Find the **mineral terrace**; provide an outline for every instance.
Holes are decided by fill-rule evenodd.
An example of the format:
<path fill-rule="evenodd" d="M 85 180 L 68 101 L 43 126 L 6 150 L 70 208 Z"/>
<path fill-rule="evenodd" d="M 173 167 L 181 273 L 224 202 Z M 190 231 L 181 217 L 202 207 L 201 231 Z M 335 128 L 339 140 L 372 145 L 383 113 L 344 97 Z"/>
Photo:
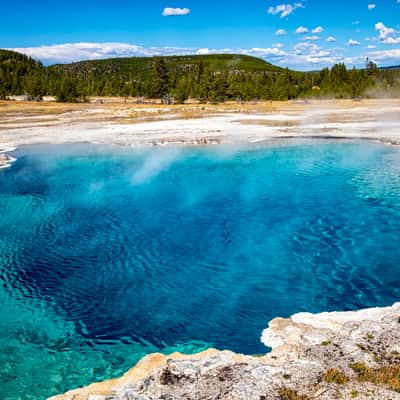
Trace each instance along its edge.
<path fill-rule="evenodd" d="M 255 399 L 259 400 L 358 399 L 370 399 L 389 400 L 400 399 L 400 302 L 390 307 L 369 309 L 359 311 L 315 314 L 301 313 L 286 319 L 279 318 L 272 320 L 262 335 L 262 342 L 273 350 L 264 356 L 248 356 L 213 349 L 194 355 L 173 354 L 169 355 L 153 354 L 147 356 L 121 378 L 95 384 L 50 398 L 53 400 L 134 400 L 223 399 L 236 400 Z"/>

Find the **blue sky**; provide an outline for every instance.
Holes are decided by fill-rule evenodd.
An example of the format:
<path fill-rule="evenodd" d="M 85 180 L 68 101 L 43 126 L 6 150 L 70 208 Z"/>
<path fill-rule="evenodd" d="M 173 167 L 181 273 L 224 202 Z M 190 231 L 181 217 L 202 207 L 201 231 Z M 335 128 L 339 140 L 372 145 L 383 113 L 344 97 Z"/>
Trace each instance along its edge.
<path fill-rule="evenodd" d="M 158 0 L 140 1 L 130 0 L 48 1 L 16 0 L 12 2 L 1 0 L 2 24 L 0 28 L 0 47 L 16 49 L 41 60 L 46 63 L 75 61 L 83 59 L 141 55 L 228 52 L 239 52 L 259 56 L 273 63 L 299 69 L 314 69 L 342 61 L 349 65 L 362 65 L 366 56 L 383 65 L 400 64 L 400 0 L 338 0 L 334 1 L 306 0 L 249 0 L 245 1 L 229 0 Z"/>

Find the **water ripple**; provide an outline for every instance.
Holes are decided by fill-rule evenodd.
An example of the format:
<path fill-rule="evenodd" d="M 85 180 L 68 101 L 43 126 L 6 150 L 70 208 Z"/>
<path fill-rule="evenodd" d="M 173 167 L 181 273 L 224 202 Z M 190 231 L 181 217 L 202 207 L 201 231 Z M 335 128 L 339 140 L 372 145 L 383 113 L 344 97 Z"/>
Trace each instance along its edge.
<path fill-rule="evenodd" d="M 147 352 L 172 350 L 195 351 L 210 345 L 246 353 L 258 353 L 266 351 L 258 339 L 268 320 L 278 315 L 286 316 L 299 311 L 317 311 L 386 305 L 398 299 L 400 288 L 398 233 L 400 229 L 400 154 L 398 149 L 370 144 L 307 143 L 294 145 L 236 151 L 229 157 L 218 157 L 203 149 L 176 153 L 166 164 L 154 165 L 161 155 L 111 150 L 94 151 L 92 147 L 72 147 L 52 152 L 47 147 L 23 150 L 13 167 L 0 172 L 0 356 L 1 399 L 16 399 L 16 393 L 27 390 L 37 399 L 97 380 L 106 379 L 121 373 Z M 156 166 L 156 173 L 142 173 L 143 166 Z"/>

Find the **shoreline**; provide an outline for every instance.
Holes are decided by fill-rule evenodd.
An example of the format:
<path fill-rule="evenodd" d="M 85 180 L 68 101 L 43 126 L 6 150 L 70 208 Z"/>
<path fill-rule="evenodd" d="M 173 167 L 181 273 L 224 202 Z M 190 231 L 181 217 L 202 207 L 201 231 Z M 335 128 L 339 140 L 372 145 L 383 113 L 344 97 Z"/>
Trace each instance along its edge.
<path fill-rule="evenodd" d="M 366 309 L 355 311 L 322 313 L 318 314 L 300 313 L 287 318 L 274 318 L 264 331 L 261 339 L 264 344 L 272 348 L 272 352 L 258 356 L 249 356 L 213 349 L 191 355 L 176 353 L 165 355 L 157 353 L 147 355 L 120 378 L 97 383 L 49 398 L 48 400 L 105 400 L 179 398 L 194 399 L 202 398 L 237 399 L 317 399 L 329 400 L 333 398 L 347 399 L 356 398 L 362 399 L 375 398 L 386 400 L 400 398 L 400 382 L 385 380 L 384 374 L 380 382 L 371 375 L 400 369 L 400 302 L 391 306 Z M 362 369 L 370 371 L 371 377 L 363 379 L 361 374 Z M 294 397 L 283 397 L 285 393 Z"/>
<path fill-rule="evenodd" d="M 24 144 L 14 148 L 15 149 L 4 150 L 0 149 L 0 170 L 10 168 L 18 159 L 8 154 L 13 152 L 22 147 L 28 146 L 65 145 L 76 145 L 83 144 L 94 145 L 117 146 L 123 148 L 147 149 L 151 147 L 180 147 L 178 146 L 186 147 L 217 146 L 239 145 L 239 143 L 227 143 L 216 141 L 212 139 L 201 139 L 196 141 L 185 142 L 183 143 L 169 142 L 165 144 L 145 144 L 134 146 L 130 146 L 112 143 L 103 143 L 82 141 L 59 143 L 44 142 L 31 144 Z M 365 137 L 355 136 L 334 136 L 315 135 L 311 136 L 287 136 L 271 137 L 267 139 L 263 139 L 254 142 L 240 143 L 240 145 L 245 146 L 257 145 L 266 146 L 276 143 L 282 143 L 286 144 L 295 141 L 303 140 L 310 141 L 334 141 L 357 142 L 368 142 L 372 144 L 377 144 L 393 146 L 400 146 L 400 139 L 381 138 L 364 136 Z"/>
<path fill-rule="evenodd" d="M 46 106 L 39 104 L 23 106 L 2 102 L 0 109 L 0 150 L 14 149 L 23 145 L 40 144 L 59 144 L 87 142 L 97 144 L 111 144 L 129 147 L 178 145 L 204 145 L 257 143 L 261 141 L 282 139 L 313 138 L 369 140 L 377 140 L 383 143 L 396 145 L 400 144 L 400 100 L 390 100 L 354 102 L 350 101 L 332 102 L 314 102 L 310 104 L 289 103 L 274 105 L 267 103 L 243 106 L 239 105 L 204 106 L 146 107 L 116 105 L 99 107 L 93 104 L 61 105 L 50 113 Z"/>

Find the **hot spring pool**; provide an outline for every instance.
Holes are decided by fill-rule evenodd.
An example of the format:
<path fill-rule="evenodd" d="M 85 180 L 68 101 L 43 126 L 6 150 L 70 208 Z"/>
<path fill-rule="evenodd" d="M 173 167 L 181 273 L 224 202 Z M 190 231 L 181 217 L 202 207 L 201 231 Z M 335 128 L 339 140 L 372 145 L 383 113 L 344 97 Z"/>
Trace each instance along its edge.
<path fill-rule="evenodd" d="M 268 351 L 260 341 L 260 334 L 271 318 L 306 311 L 314 312 L 389 305 L 400 298 L 400 149 L 376 144 L 305 141 L 261 148 L 159 149 L 137 151 L 84 145 L 27 147 L 16 151 L 17 162 L 0 173 L 0 399 L 42 399 L 47 396 L 123 373 L 145 354 L 157 351 L 195 352 L 211 346 L 250 354 Z"/>

